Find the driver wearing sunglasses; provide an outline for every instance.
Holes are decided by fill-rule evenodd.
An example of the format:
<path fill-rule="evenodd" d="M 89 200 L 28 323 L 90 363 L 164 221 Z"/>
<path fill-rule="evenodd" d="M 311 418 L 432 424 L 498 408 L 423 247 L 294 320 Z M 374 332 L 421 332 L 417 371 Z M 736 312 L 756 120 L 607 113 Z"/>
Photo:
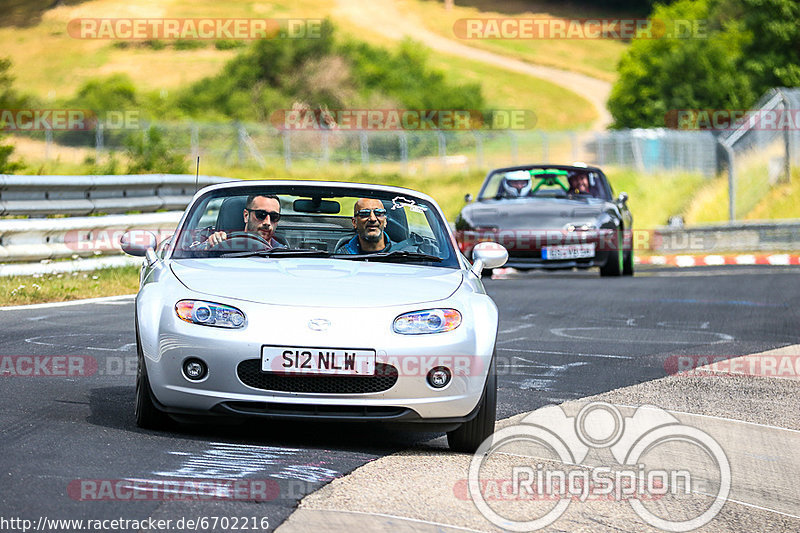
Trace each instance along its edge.
<path fill-rule="evenodd" d="M 266 249 L 270 249 L 283 246 L 273 238 L 276 227 L 281 216 L 280 211 L 280 201 L 276 195 L 250 195 L 247 200 L 243 214 L 245 227 L 244 231 L 257 234 L 270 244 Z M 208 237 L 206 242 L 209 249 L 227 239 L 227 234 L 223 231 L 217 231 Z"/>
<path fill-rule="evenodd" d="M 356 234 L 348 243 L 338 250 L 338 253 L 351 254 L 358 254 L 389 251 L 393 244 L 384 230 L 387 223 L 387 212 L 382 202 L 378 199 L 362 198 L 354 204 L 354 214 L 352 221 Z"/>

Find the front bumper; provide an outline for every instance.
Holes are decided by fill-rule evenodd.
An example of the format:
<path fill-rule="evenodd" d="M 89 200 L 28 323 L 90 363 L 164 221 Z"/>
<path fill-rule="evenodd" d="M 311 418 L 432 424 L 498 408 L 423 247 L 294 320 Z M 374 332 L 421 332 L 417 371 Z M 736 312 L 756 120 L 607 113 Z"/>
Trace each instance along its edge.
<path fill-rule="evenodd" d="M 249 302 L 219 302 L 239 307 L 248 317 L 248 326 L 240 330 L 228 330 L 186 323 L 177 318 L 171 306 L 165 304 L 157 308 L 148 306 L 147 295 L 140 294 L 137 304 L 140 326 L 148 322 L 144 315 L 150 314 L 152 329 L 140 327 L 142 350 L 155 403 L 168 413 L 178 415 L 254 416 L 268 418 L 359 420 L 446 423 L 465 421 L 473 416 L 483 393 L 496 339 L 497 323 L 496 307 L 486 295 L 470 294 L 471 306 L 463 301 L 441 301 L 430 307 L 457 307 L 466 318 L 460 327 L 447 333 L 407 336 L 391 332 L 391 324 L 396 316 L 416 308 L 380 308 L 365 311 L 350 320 L 344 319 L 342 309 L 271 306 Z M 305 347 L 347 347 L 353 349 L 375 349 L 376 363 L 395 366 L 398 378 L 390 388 L 376 392 L 358 393 L 343 392 L 327 393 L 265 390 L 245 384 L 238 373 L 240 363 L 260 359 L 261 346 L 266 344 Z M 183 375 L 182 364 L 189 357 L 202 359 L 208 367 L 207 376 L 201 381 L 192 382 Z M 443 365 L 454 370 L 450 383 L 441 390 L 428 385 L 426 375 L 431 368 Z M 307 324 L 311 318 L 330 318 L 333 325 L 329 331 L 322 333 L 309 330 Z"/>

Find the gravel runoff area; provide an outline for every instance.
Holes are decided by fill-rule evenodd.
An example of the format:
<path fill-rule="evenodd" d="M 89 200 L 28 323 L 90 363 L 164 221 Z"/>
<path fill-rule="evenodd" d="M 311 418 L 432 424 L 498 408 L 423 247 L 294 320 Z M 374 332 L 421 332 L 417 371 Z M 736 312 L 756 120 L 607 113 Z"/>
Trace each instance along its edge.
<path fill-rule="evenodd" d="M 695 531 L 800 531 L 800 488 L 795 480 L 800 479 L 800 460 L 795 452 L 800 448 L 800 378 L 800 344 L 729 360 L 716 366 L 699 366 L 708 362 L 698 358 L 690 371 L 562 404 L 561 408 L 572 416 L 589 402 L 606 402 L 614 405 L 627 417 L 639 406 L 652 404 L 668 411 L 683 424 L 699 429 L 718 441 L 731 465 L 731 489 L 726 502 L 714 519 Z M 449 453 L 443 437 L 405 451 L 373 461 L 304 498 L 299 507 L 278 530 L 282 533 L 313 530 L 426 531 L 502 531 L 481 515 L 465 491 L 472 455 Z M 611 501 L 592 498 L 571 502 L 562 516 L 545 531 L 660 531 L 644 523 L 626 500 Z M 710 505 L 714 497 L 694 494 L 681 500 L 651 501 L 645 506 L 655 511 L 667 509 L 666 515 L 685 513 L 686 519 L 696 516 Z M 512 465 L 520 464 L 520 458 L 537 457 L 535 464 L 557 465 L 521 448 L 491 455 L 484 466 L 498 471 L 498 480 L 507 479 Z M 514 500 L 491 504 L 504 516 L 530 520 L 535 505 L 548 507 L 546 503 Z M 580 465 L 586 467 L 609 464 L 610 455 L 593 450 Z M 497 430 L 517 424 L 530 413 L 523 413 L 497 422 Z M 697 449 L 679 457 L 696 468 Z"/>

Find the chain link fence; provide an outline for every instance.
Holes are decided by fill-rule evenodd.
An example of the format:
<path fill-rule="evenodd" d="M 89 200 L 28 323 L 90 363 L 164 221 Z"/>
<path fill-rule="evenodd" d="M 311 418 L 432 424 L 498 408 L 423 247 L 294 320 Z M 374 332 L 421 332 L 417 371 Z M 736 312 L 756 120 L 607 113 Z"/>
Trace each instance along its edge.
<path fill-rule="evenodd" d="M 156 122 L 139 124 L 137 129 L 105 129 L 101 126 L 94 130 L 29 132 L 24 135 L 39 152 L 39 157 L 79 163 L 92 156 L 97 162 L 108 161 L 109 156 L 123 154 L 132 135 L 148 136 L 148 126 L 157 126 L 163 133 L 167 145 L 178 153 L 227 166 L 246 166 L 275 169 L 344 167 L 348 171 L 388 172 L 409 175 L 424 175 L 456 171 L 480 170 L 527 163 L 567 163 L 579 161 L 600 166 L 631 167 L 644 174 L 665 171 L 698 173 L 709 178 L 727 170 L 729 178 L 729 208 L 731 221 L 747 213 L 774 184 L 790 179 L 792 166 L 800 161 L 800 124 L 772 124 L 766 127 L 762 119 L 770 113 L 800 121 L 800 89 L 773 89 L 764 95 L 753 110 L 741 112 L 740 119 L 727 128 L 696 128 L 692 131 L 665 129 L 641 129 L 601 132 L 548 132 L 528 129 L 455 131 L 419 130 L 376 131 L 372 130 L 279 130 L 269 124 L 251 123 Z"/>

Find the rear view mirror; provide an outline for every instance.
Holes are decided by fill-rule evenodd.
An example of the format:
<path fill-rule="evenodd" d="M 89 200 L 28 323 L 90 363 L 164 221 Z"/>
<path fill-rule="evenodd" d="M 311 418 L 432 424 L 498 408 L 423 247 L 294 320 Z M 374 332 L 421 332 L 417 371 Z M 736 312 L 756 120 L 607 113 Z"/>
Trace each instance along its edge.
<path fill-rule="evenodd" d="M 311 199 L 298 199 L 293 202 L 293 211 L 302 213 L 338 214 L 342 208 L 338 201 L 328 200 L 323 200 L 319 198 L 313 198 Z"/>

